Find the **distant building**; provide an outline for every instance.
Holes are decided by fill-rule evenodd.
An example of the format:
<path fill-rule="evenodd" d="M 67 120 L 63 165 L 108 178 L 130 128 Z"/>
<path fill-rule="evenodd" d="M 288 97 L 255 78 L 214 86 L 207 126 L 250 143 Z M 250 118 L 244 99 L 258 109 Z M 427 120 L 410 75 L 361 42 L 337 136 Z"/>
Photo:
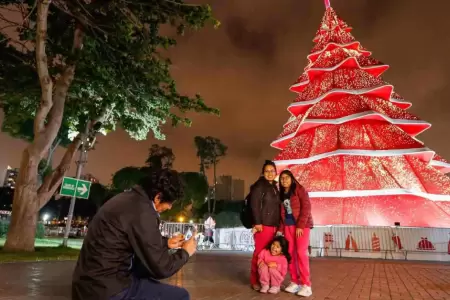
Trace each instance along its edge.
<path fill-rule="evenodd" d="M 223 175 L 218 178 L 218 182 L 216 185 L 216 195 L 215 195 L 217 200 L 231 200 L 232 198 L 232 185 L 233 179 L 232 181 L 232 176 L 227 175 Z"/>
<path fill-rule="evenodd" d="M 244 200 L 245 196 L 245 184 L 244 180 L 238 179 L 234 179 L 229 175 L 223 175 L 219 177 L 218 182 L 216 186 L 216 199 L 219 200 L 231 201 L 232 200 Z"/>
<path fill-rule="evenodd" d="M 99 183 L 99 181 L 96 177 L 89 173 L 85 173 L 87 174 L 82 175 L 80 179 L 84 180 L 89 181 L 92 183 Z"/>
<path fill-rule="evenodd" d="M 20 171 L 16 168 L 12 168 L 9 166 L 4 170 L 3 177 L 3 186 L 6 187 L 13 189 L 15 188 L 16 180 L 18 175 L 18 171 Z"/>
<path fill-rule="evenodd" d="M 2 165 L 0 165 L 0 187 L 4 187 L 3 186 L 5 180 L 6 170 L 6 166 Z"/>
<path fill-rule="evenodd" d="M 244 200 L 245 198 L 245 181 L 241 179 L 233 179 L 232 190 L 233 190 L 232 195 L 232 200 Z"/>

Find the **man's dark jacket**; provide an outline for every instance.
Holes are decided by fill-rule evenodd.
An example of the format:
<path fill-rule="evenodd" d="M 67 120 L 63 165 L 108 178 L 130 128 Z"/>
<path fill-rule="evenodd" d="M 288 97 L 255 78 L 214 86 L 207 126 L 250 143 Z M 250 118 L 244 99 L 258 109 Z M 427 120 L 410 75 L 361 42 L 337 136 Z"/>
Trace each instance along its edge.
<path fill-rule="evenodd" d="M 190 255 L 184 250 L 178 250 L 175 254 L 169 255 L 166 237 L 162 237 L 159 227 L 160 222 L 158 213 L 156 212 L 152 201 L 141 187 L 135 187 L 130 191 L 119 194 L 103 205 L 90 223 L 73 276 L 72 289 L 72 300 L 106 300 L 129 287 L 133 279 L 131 267 L 133 254 L 136 258 L 132 262 L 137 262 L 146 269 L 147 275 L 154 279 L 163 279 L 172 276 L 188 261 Z"/>

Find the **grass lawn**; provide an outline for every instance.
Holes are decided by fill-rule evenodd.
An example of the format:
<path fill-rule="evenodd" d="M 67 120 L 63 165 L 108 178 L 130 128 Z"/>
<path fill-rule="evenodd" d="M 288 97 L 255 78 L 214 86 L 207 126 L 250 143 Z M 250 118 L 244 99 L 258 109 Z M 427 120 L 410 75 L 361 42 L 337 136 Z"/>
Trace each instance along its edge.
<path fill-rule="evenodd" d="M 54 238 L 35 239 L 35 247 L 58 247 L 62 245 L 63 239 L 61 238 L 56 237 Z M 83 241 L 82 239 L 69 239 L 68 243 L 68 247 L 76 249 L 81 249 L 81 248 Z M 5 240 L 4 238 L 0 238 L 0 246 L 1 248 L 4 244 Z"/>
<path fill-rule="evenodd" d="M 70 260 L 74 260 L 78 258 L 79 252 L 81 250 L 71 248 L 59 247 L 36 247 L 34 252 L 17 252 L 11 253 L 7 252 L 3 252 L 0 247 L 0 263 L 11 262 L 39 261 Z"/>
<path fill-rule="evenodd" d="M 5 240 L 4 238 L 0 238 L 0 263 L 8 262 L 31 261 L 39 261 L 62 260 L 73 260 L 77 259 L 82 244 L 82 240 L 78 239 L 69 239 L 69 248 L 61 247 L 63 238 L 56 238 L 36 239 L 35 244 L 35 252 L 31 253 L 27 252 L 23 253 L 13 253 L 3 252 L 2 250 Z"/>

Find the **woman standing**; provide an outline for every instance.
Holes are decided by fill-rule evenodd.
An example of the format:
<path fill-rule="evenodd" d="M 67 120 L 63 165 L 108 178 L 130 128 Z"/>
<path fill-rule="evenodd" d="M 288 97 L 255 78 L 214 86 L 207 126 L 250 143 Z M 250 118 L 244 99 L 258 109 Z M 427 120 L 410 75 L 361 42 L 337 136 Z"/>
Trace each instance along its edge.
<path fill-rule="evenodd" d="M 251 284 L 253 289 L 259 291 L 261 288 L 259 284 L 258 265 L 258 256 L 263 249 L 272 241 L 280 224 L 280 204 L 279 195 L 275 181 L 274 181 L 277 174 L 275 164 L 271 161 L 266 161 L 263 166 L 262 171 L 262 176 L 252 185 L 249 198 L 253 219 L 253 225 L 255 248 L 253 255 L 251 266 Z"/>
<path fill-rule="evenodd" d="M 304 188 L 294 177 L 290 171 L 286 170 L 280 173 L 280 194 L 282 202 L 281 207 L 281 220 L 279 230 L 285 236 L 289 243 L 289 252 L 292 258 L 289 268 L 291 279 L 291 283 L 285 290 L 286 292 L 295 293 L 300 296 L 307 297 L 312 295 L 310 276 L 309 259 L 307 252 L 309 244 L 310 230 L 313 226 L 313 222 L 311 212 L 311 205 L 307 191 Z"/>

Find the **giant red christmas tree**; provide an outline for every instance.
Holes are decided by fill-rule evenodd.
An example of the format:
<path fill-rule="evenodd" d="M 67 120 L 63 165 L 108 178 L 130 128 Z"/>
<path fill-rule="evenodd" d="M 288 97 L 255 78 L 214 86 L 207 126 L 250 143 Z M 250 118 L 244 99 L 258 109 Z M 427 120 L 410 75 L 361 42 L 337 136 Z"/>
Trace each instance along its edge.
<path fill-rule="evenodd" d="M 392 85 L 382 80 L 380 76 L 389 67 L 370 57 L 372 53 L 361 46 L 350 33 L 351 28 L 340 19 L 326 1 L 326 11 L 319 29 L 314 39 L 315 45 L 308 57 L 308 64 L 304 72 L 290 89 L 297 94 L 297 99 L 287 108 L 291 115 L 279 137 L 270 145 L 281 150 L 275 160 L 280 169 L 289 169 L 310 193 L 315 224 L 393 225 L 398 221 L 403 226 L 450 227 L 450 179 L 444 174 L 450 171 L 450 164 L 438 156 L 415 137 L 429 128 L 430 124 L 405 111 L 412 105 L 395 93 Z"/>

